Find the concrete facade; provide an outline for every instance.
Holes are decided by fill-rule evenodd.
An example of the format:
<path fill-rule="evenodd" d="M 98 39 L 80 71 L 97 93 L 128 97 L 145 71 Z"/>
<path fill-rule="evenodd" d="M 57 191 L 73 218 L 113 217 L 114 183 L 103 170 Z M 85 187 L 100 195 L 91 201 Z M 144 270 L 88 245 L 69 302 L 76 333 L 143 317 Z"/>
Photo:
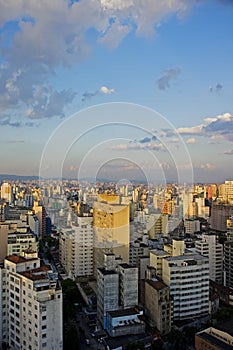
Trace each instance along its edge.
<path fill-rule="evenodd" d="M 195 249 L 197 253 L 202 255 L 208 258 L 209 259 L 210 271 L 210 279 L 218 283 L 222 283 L 223 271 L 223 245 L 218 243 L 217 241 L 217 237 L 216 236 L 212 234 L 212 235 L 203 234 L 201 240 L 197 240 L 195 243 Z"/>
<path fill-rule="evenodd" d="M 163 335 L 167 334 L 171 331 L 173 311 L 173 302 L 170 293 L 170 288 L 166 285 L 160 280 L 153 278 L 155 279 L 145 281 L 145 304 L 146 316 L 148 317 L 150 325 L 157 328 Z"/>
<path fill-rule="evenodd" d="M 26 252 L 23 256 L 12 255 L 7 257 L 4 261 L 4 267 L 1 272 L 2 274 L 1 286 L 2 294 L 0 311 L 2 310 L 1 316 L 2 320 L 1 326 L 2 338 L 0 344 L 3 342 L 9 344 L 10 349 L 19 350 L 57 350 L 63 348 L 62 314 L 62 291 L 56 273 L 55 275 L 49 265 L 41 265 L 40 260 L 37 256 L 37 253 Z"/>
<path fill-rule="evenodd" d="M 170 292 L 173 299 L 173 314 L 174 320 L 183 320 L 197 318 L 207 316 L 209 312 L 209 266 L 208 259 L 200 255 L 186 255 L 181 256 L 176 256 L 168 257 L 163 259 L 162 276 L 164 283 L 170 287 Z"/>

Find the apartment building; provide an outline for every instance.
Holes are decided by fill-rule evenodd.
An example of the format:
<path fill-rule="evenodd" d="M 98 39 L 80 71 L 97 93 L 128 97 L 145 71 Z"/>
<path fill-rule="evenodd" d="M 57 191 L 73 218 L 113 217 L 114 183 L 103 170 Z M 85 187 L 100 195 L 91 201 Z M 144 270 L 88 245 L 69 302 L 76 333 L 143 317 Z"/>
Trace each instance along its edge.
<path fill-rule="evenodd" d="M 119 306 L 119 275 L 116 271 L 112 270 L 108 270 L 104 268 L 98 268 L 97 271 L 97 317 L 102 326 L 106 329 L 107 325 L 107 311 L 113 311 L 118 310 Z"/>
<path fill-rule="evenodd" d="M 93 218 L 89 217 L 78 217 L 78 221 L 76 223 L 72 223 L 71 229 L 62 230 L 59 241 L 60 249 L 60 260 L 68 275 L 72 277 L 89 276 L 93 275 L 93 229 L 91 223 Z"/>
<path fill-rule="evenodd" d="M 0 289 L 0 320 L 0 345 L 6 344 L 9 345 L 9 349 L 19 350 L 57 350 L 63 348 L 62 315 L 62 290 L 56 274 L 52 271 L 51 266 L 42 264 L 37 254 L 28 250 L 22 256 L 12 255 L 8 256 L 4 261 L 4 265 L 1 270 Z"/>
<path fill-rule="evenodd" d="M 97 268 L 103 267 L 104 259 L 104 253 L 108 251 L 113 253 L 117 256 L 121 257 L 124 263 L 129 263 L 129 248 L 130 236 L 129 213 L 129 205 L 114 204 L 110 204 L 105 202 L 95 202 L 93 209 L 93 217 L 94 239 L 94 275 L 96 275 Z"/>
<path fill-rule="evenodd" d="M 138 304 L 138 268 L 125 263 L 118 265 L 117 270 L 119 274 L 119 304 L 124 308 L 133 307 Z"/>
<path fill-rule="evenodd" d="M 22 255 L 23 252 L 29 248 L 33 251 L 38 251 L 38 242 L 35 235 L 33 233 L 27 232 L 25 233 L 18 232 L 14 233 L 8 234 L 7 255 L 14 255 L 12 254 Z"/>
<path fill-rule="evenodd" d="M 209 312 L 209 263 L 207 258 L 196 254 L 191 254 L 189 255 L 184 255 L 172 256 L 164 258 L 162 262 L 162 279 L 165 284 L 170 287 L 170 292 L 173 299 L 173 314 L 174 320 L 183 320 L 197 318 L 207 316 Z"/>
<path fill-rule="evenodd" d="M 195 243 L 195 249 L 197 253 L 202 255 L 208 258 L 209 260 L 209 266 L 210 276 L 209 278 L 214 281 L 221 284 L 222 283 L 223 271 L 223 245 L 218 243 L 216 235 L 212 234 L 203 234 L 201 240 L 197 240 Z"/>
<path fill-rule="evenodd" d="M 224 269 L 225 281 L 225 285 L 228 287 L 232 287 L 233 289 L 233 241 L 229 241 L 224 243 Z"/>
<path fill-rule="evenodd" d="M 148 318 L 149 322 L 152 327 L 156 327 L 163 335 L 167 334 L 171 331 L 173 311 L 173 302 L 170 293 L 170 288 L 161 280 L 157 278 L 153 278 L 145 280 L 145 311 Z"/>

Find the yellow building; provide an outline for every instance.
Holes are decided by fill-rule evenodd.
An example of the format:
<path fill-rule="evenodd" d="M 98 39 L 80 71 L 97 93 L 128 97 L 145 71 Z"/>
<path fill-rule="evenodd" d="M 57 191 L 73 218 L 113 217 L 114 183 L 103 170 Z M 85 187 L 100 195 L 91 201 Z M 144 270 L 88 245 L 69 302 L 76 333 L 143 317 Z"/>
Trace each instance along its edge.
<path fill-rule="evenodd" d="M 93 217 L 94 239 L 94 275 L 96 272 L 96 268 L 103 267 L 104 261 L 103 252 L 111 252 L 118 256 L 122 257 L 122 262 L 129 263 L 129 248 L 130 236 L 129 213 L 129 205 L 109 204 L 105 202 L 95 202 L 93 209 Z"/>

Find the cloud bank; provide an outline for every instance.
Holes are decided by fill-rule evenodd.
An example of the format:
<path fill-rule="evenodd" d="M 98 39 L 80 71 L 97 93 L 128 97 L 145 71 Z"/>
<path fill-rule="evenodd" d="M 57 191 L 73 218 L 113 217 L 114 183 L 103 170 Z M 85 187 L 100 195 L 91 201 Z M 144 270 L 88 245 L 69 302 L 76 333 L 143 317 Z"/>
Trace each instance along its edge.
<path fill-rule="evenodd" d="M 50 85 L 51 80 L 61 67 L 69 68 L 86 59 L 91 50 L 87 39 L 90 29 L 94 32 L 96 43 L 115 48 L 130 32 L 134 32 L 136 36 L 150 36 L 154 35 L 158 26 L 170 16 L 184 16 L 191 7 L 195 4 L 197 0 L 169 0 L 165 1 L 143 0 L 81 0 L 71 2 L 67 0 L 58 0 L 51 2 L 51 0 L 36 1 L 32 0 L 0 0 L 0 19 L 1 41 L 0 70 L 0 111 L 1 115 L 10 110 L 24 111 L 23 116 L 30 119 L 50 118 L 55 116 L 64 117 L 65 107 L 75 99 L 76 92 L 68 89 L 58 90 Z M 172 77 L 178 73 L 170 71 L 166 77 L 161 80 L 160 86 L 167 88 L 170 83 L 169 73 Z M 107 87 L 103 86 L 101 91 L 105 94 L 113 93 Z M 84 98 L 92 97 L 87 92 Z"/>

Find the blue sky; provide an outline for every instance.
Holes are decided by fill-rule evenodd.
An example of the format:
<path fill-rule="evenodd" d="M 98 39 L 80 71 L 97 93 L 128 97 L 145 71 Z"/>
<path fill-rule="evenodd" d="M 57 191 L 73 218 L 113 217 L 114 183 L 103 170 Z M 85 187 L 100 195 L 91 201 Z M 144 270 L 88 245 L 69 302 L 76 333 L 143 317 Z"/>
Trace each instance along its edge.
<path fill-rule="evenodd" d="M 64 0 L 48 1 L 0 0 L 0 125 L 1 131 L 0 172 L 31 175 L 56 176 L 60 174 L 75 177 L 109 177 L 117 181 L 123 178 L 139 179 L 142 172 L 149 180 L 169 181 L 186 178 L 187 182 L 193 175 L 194 182 L 220 182 L 233 177 L 233 112 L 232 108 L 233 92 L 233 1 L 215 0 L 207 1 L 163 0 L 80 0 L 71 4 Z"/>

